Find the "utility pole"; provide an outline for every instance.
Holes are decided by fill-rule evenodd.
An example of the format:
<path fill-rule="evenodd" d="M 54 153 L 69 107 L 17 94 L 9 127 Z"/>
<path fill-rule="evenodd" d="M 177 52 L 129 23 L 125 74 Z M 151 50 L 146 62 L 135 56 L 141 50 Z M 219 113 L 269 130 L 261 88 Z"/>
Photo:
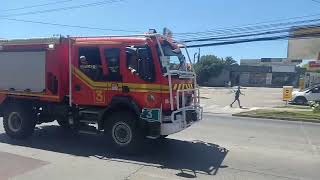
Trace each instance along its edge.
<path fill-rule="evenodd" d="M 193 64 L 197 63 L 196 62 L 196 57 L 198 53 L 194 53 Z"/>
<path fill-rule="evenodd" d="M 200 56 L 201 58 L 200 53 L 200 48 L 198 48 L 198 57 L 197 62 L 201 61 L 200 60 Z"/>

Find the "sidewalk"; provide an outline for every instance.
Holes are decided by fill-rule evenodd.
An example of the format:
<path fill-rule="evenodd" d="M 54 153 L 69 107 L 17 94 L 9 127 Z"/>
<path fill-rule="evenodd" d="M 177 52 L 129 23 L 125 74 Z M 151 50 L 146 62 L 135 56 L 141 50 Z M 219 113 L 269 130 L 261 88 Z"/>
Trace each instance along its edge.
<path fill-rule="evenodd" d="M 273 88 L 251 87 L 243 87 L 242 92 L 246 96 L 240 96 L 241 105 L 245 108 L 241 109 L 239 108 L 237 102 L 234 105 L 232 109 L 229 105 L 234 99 L 234 92 L 231 88 L 217 87 L 201 87 L 200 92 L 200 98 L 201 104 L 204 108 L 204 112 L 210 113 L 227 114 L 231 114 L 257 109 L 266 107 L 270 108 L 272 107 L 284 105 L 284 103 L 282 100 L 282 88 Z"/>
<path fill-rule="evenodd" d="M 240 98 L 243 108 L 239 108 L 237 103 L 237 101 L 231 109 L 230 104 L 234 99 L 234 93 L 231 88 L 217 87 L 201 87 L 200 97 L 201 104 L 204 108 L 204 113 L 218 114 L 227 115 L 231 115 L 237 113 L 249 111 L 263 108 L 268 107 L 270 108 L 276 106 L 280 106 L 284 104 L 281 98 L 282 89 L 277 88 L 267 88 L 247 87 L 243 87 L 242 92 L 247 96 L 241 96 Z"/>
<path fill-rule="evenodd" d="M 203 111 L 204 113 L 217 114 L 221 114 L 230 115 L 238 113 L 245 112 L 253 110 L 260 109 L 259 107 L 255 107 L 245 108 L 247 107 L 240 108 L 236 106 L 236 107 L 224 106 L 214 104 L 206 103 L 201 103 L 201 104 L 203 107 Z"/>

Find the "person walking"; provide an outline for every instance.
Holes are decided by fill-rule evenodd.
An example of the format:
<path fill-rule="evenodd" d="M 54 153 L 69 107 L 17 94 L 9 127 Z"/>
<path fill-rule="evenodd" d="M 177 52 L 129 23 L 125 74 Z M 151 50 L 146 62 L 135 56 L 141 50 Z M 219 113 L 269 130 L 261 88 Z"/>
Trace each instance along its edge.
<path fill-rule="evenodd" d="M 238 101 L 238 104 L 241 109 L 242 107 L 240 103 L 240 98 L 239 100 L 240 95 L 244 95 L 240 90 L 240 86 L 238 86 L 237 90 L 235 92 L 235 99 L 234 100 L 230 105 L 231 108 L 232 106 L 235 102 L 236 101 Z"/>

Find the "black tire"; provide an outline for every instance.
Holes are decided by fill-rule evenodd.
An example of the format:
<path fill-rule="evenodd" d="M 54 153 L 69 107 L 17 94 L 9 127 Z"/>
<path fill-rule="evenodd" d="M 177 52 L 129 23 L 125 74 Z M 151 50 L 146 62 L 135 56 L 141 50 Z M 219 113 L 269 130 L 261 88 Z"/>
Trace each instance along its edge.
<path fill-rule="evenodd" d="M 57 119 L 57 123 L 60 124 L 58 125 L 64 129 L 70 129 L 71 127 L 67 120 Z"/>
<path fill-rule="evenodd" d="M 36 123 L 35 121 L 35 117 L 32 112 L 32 109 L 28 107 L 19 106 L 15 105 L 12 106 L 8 105 L 4 113 L 3 121 L 3 125 L 6 133 L 9 137 L 16 139 L 25 139 L 32 135 L 34 131 Z"/>
<path fill-rule="evenodd" d="M 157 139 L 165 140 L 163 139 L 166 139 L 168 135 L 159 135 L 161 136 Z"/>
<path fill-rule="evenodd" d="M 109 117 L 107 119 L 105 123 L 105 132 L 108 137 L 106 138 L 111 139 L 113 147 L 116 148 L 117 152 L 129 154 L 135 154 L 139 152 L 139 148 L 140 148 L 144 141 L 143 133 L 141 131 L 138 127 L 137 124 L 137 116 L 132 113 L 128 112 L 124 112 L 120 111 L 122 112 L 115 112 Z"/>
<path fill-rule="evenodd" d="M 301 105 L 305 105 L 307 102 L 306 98 L 301 96 L 300 96 L 296 98 L 295 99 L 295 103 Z"/>
<path fill-rule="evenodd" d="M 159 143 L 163 143 L 167 141 L 167 136 L 169 135 L 160 135 L 156 140 L 155 138 L 155 142 Z"/>

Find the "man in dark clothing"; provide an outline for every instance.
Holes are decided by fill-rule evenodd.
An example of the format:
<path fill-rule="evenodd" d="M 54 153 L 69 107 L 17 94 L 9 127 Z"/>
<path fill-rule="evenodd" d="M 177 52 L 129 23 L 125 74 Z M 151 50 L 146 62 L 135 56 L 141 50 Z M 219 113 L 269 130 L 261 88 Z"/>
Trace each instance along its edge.
<path fill-rule="evenodd" d="M 240 95 L 245 95 L 243 94 L 242 94 L 240 90 L 240 86 L 238 86 L 237 90 L 235 92 L 235 99 L 234 100 L 230 105 L 231 108 L 235 101 L 238 101 L 238 104 L 241 109 L 242 107 L 240 104 L 240 98 L 239 100 Z"/>

